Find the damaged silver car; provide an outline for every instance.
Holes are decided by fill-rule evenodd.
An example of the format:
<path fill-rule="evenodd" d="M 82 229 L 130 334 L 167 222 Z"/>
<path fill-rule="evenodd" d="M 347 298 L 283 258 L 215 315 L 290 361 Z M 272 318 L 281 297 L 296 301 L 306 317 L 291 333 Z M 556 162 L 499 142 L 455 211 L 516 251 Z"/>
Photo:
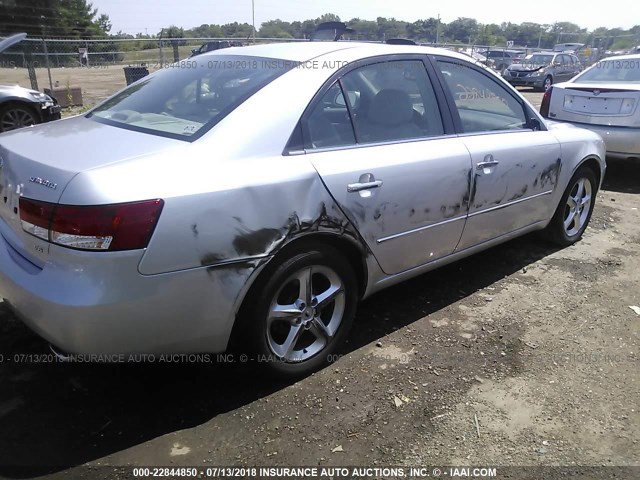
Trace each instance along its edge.
<path fill-rule="evenodd" d="M 588 223 L 605 169 L 603 141 L 597 134 L 565 124 L 548 123 L 507 83 L 466 56 L 449 51 L 408 45 L 309 42 L 224 49 L 195 57 L 141 79 L 81 116 L 0 135 L 0 294 L 28 326 L 61 350 L 80 354 L 221 352 L 233 345 L 274 373 L 292 377 L 304 375 L 335 359 L 354 317 L 358 300 L 399 282 L 529 232 L 541 230 L 562 246 L 579 241 Z"/>

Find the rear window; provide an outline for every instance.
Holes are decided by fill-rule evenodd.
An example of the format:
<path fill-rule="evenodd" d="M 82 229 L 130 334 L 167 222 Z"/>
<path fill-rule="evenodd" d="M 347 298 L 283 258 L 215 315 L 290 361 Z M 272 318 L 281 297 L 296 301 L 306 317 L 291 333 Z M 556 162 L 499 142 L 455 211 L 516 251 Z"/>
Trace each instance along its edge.
<path fill-rule="evenodd" d="M 191 141 L 202 135 L 252 95 L 292 67 L 292 62 L 257 57 L 208 55 L 200 58 L 181 61 L 151 75 L 125 89 L 91 111 L 87 116 L 99 122 L 152 134 Z"/>
<path fill-rule="evenodd" d="M 640 82 L 640 58 L 632 59 L 614 59 L 601 61 L 597 63 L 574 80 L 583 83 L 604 83 L 619 82 L 623 83 L 634 82 Z"/>

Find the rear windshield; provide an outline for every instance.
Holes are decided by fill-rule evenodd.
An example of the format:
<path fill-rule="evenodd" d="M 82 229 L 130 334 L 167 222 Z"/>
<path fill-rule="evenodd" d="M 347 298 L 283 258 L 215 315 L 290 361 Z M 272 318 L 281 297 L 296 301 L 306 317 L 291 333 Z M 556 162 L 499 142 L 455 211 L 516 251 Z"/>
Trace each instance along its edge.
<path fill-rule="evenodd" d="M 605 60 L 598 62 L 592 67 L 574 80 L 586 83 L 605 83 L 618 82 L 622 83 L 635 82 L 640 82 L 640 58 L 632 59 L 615 59 Z"/>
<path fill-rule="evenodd" d="M 137 82 L 109 99 L 91 111 L 87 116 L 99 122 L 153 134 L 192 141 L 202 135 L 253 94 L 291 68 L 290 62 L 256 57 L 220 55 L 207 55 L 173 64 Z"/>

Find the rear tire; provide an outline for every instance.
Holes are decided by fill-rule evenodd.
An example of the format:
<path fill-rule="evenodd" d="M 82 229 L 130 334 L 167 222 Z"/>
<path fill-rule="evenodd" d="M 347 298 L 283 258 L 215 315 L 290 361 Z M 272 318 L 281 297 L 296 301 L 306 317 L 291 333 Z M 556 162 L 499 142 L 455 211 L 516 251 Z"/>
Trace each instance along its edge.
<path fill-rule="evenodd" d="M 580 240 L 590 220 L 593 210 L 598 187 L 595 174 L 591 168 L 584 166 L 578 169 L 572 177 L 563 195 L 551 221 L 544 231 L 546 237 L 553 242 L 563 247 L 571 245 Z"/>
<path fill-rule="evenodd" d="M 277 377 L 290 380 L 305 376 L 336 360 L 336 352 L 346 338 L 354 319 L 358 297 L 358 289 L 356 276 L 348 261 L 341 252 L 329 246 L 307 245 L 306 249 L 291 252 L 271 269 L 266 280 L 259 283 L 253 294 L 245 301 L 246 305 L 241 318 L 246 341 L 253 355 L 257 356 L 258 365 Z"/>

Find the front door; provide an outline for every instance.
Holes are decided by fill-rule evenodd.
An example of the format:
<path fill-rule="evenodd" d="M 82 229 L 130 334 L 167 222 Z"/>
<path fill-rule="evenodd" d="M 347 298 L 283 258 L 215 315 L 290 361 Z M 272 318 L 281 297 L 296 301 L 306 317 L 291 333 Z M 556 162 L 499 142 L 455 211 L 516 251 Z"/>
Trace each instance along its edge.
<path fill-rule="evenodd" d="M 556 187 L 561 165 L 561 152 L 559 143 L 550 132 L 531 128 L 526 108 L 522 101 L 490 74 L 478 68 L 447 60 L 439 60 L 438 64 L 440 72 L 455 105 L 460 121 L 461 138 L 471 155 L 473 172 L 473 179 L 469 203 L 469 214 L 464 233 L 457 250 L 462 250 L 531 225 L 548 217 L 552 195 Z"/>

